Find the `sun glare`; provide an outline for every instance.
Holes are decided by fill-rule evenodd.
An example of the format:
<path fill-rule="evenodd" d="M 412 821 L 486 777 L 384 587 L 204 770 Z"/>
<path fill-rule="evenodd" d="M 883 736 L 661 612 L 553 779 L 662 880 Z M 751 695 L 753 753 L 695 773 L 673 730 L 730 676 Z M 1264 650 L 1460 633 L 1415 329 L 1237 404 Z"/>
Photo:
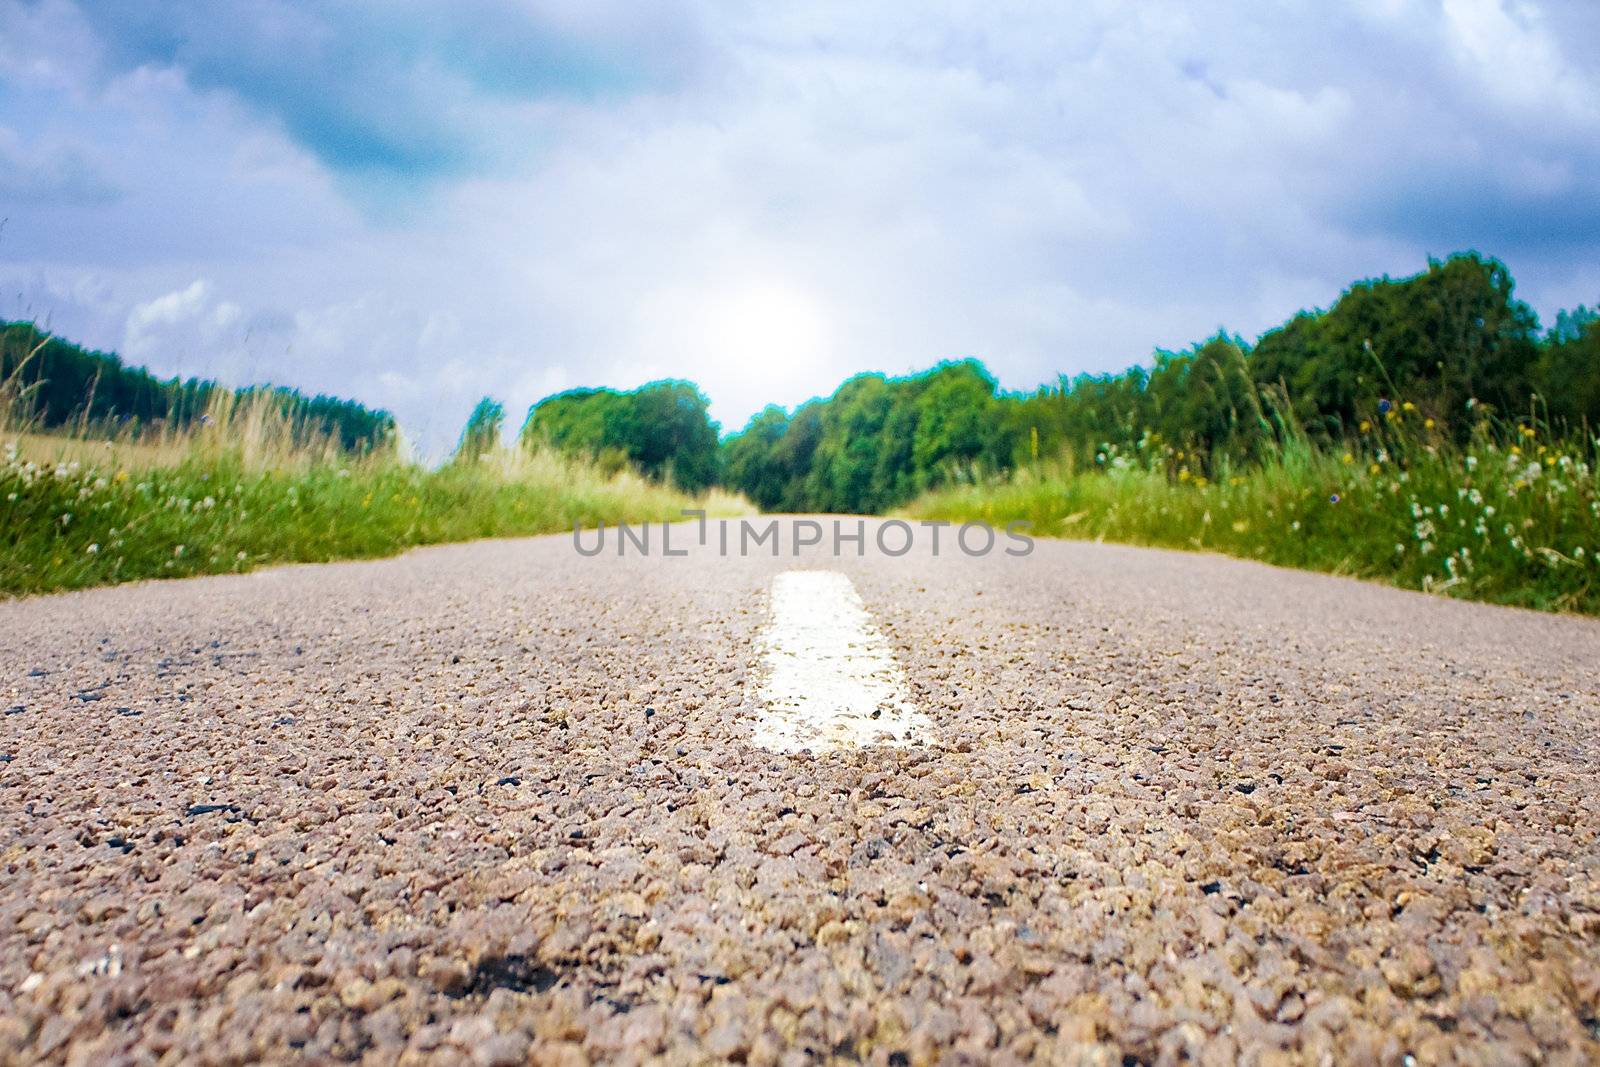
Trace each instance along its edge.
<path fill-rule="evenodd" d="M 786 378 L 786 368 L 800 369 L 824 361 L 828 347 L 826 313 L 818 301 L 802 290 L 780 283 L 763 283 L 736 288 L 714 299 L 707 309 L 704 341 L 712 358 L 726 367 L 750 366 L 752 360 L 761 359 L 764 372 Z"/>

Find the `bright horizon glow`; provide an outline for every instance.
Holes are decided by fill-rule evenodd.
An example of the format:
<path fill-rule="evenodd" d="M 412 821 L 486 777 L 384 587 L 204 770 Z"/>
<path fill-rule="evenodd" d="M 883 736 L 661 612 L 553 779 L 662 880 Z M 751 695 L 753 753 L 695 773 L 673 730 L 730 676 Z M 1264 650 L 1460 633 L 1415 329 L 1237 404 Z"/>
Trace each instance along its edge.
<path fill-rule="evenodd" d="M 811 296 L 779 282 L 758 282 L 723 292 L 711 291 L 701 308 L 702 328 L 689 331 L 683 342 L 690 345 L 702 336 L 707 364 L 719 379 L 731 383 L 726 396 L 713 399 L 713 418 L 723 413 L 758 409 L 773 401 L 762 398 L 773 389 L 786 395 L 807 386 L 803 368 L 827 364 L 831 348 L 827 311 Z M 742 428 L 724 425 L 724 433 Z"/>

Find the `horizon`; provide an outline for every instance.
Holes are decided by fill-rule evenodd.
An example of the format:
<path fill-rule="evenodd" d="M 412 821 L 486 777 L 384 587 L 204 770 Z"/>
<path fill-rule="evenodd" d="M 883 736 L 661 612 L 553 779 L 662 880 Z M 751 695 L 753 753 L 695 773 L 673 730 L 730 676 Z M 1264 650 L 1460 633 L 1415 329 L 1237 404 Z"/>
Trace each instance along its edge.
<path fill-rule="evenodd" d="M 1427 271 L 1401 275 L 1366 276 L 1349 281 L 1329 303 L 1301 307 L 1250 337 L 1220 326 L 1205 336 L 1172 348 L 1154 347 L 1146 357 L 1100 371 L 1058 374 L 1030 386 L 1009 387 L 979 355 L 950 355 L 897 371 L 869 367 L 848 372 L 825 390 L 788 404 L 772 401 L 758 407 L 737 426 L 731 427 L 719 421 L 715 412 L 716 402 L 701 383 L 687 376 L 667 375 L 624 386 L 578 384 L 536 398 L 521 411 L 507 407 L 501 443 L 514 444 L 531 412 L 544 402 L 566 395 L 599 392 L 625 393 L 661 383 L 682 383 L 692 386 L 708 399 L 711 424 L 722 441 L 744 432 L 765 409 L 780 408 L 788 418 L 802 407 L 827 400 L 852 379 L 874 375 L 892 380 L 921 377 L 951 363 L 976 362 L 983 371 L 995 379 L 997 395 L 1021 398 L 1046 389 L 1069 385 L 1081 375 L 1099 378 L 1121 376 L 1137 368 L 1150 369 L 1160 355 L 1193 351 L 1218 336 L 1243 343 L 1247 355 L 1263 338 L 1301 315 L 1326 313 L 1339 299 L 1355 287 L 1374 282 L 1407 280 Z M 1587 305 L 1559 308 L 1546 320 L 1531 303 L 1513 289 L 1513 297 L 1532 309 L 1537 320 L 1537 333 L 1544 335 L 1554 328 L 1557 314 L 1574 311 Z M 218 379 L 215 384 L 232 389 L 263 388 L 300 389 L 295 383 L 264 380 L 231 382 Z M 397 418 L 397 426 L 402 440 L 419 458 L 430 462 L 448 459 L 448 451 L 422 454 Z M 1429 257 L 1428 263 L 1443 262 L 1459 256 L 1472 256 L 1507 266 L 1501 259 L 1474 249 L 1463 249 L 1441 257 Z M 89 349 L 73 338 L 53 334 L 42 324 L 29 323 L 57 340 Z M 360 397 L 326 394 L 333 399 L 360 401 Z M 151 368 L 123 361 L 125 365 L 155 373 Z M 478 399 L 500 402 L 498 397 L 486 394 Z M 394 415 L 386 409 L 376 408 L 376 412 Z"/>
<path fill-rule="evenodd" d="M 630 388 L 666 377 L 696 382 L 726 436 L 771 402 L 789 411 L 859 373 L 912 374 L 949 359 L 978 358 L 1010 393 L 1082 374 L 1114 373 L 1225 330 L 1248 338 L 1335 298 L 1357 279 L 1409 275 L 1462 248 L 1492 249 L 1547 327 L 1557 311 L 1600 301 L 1600 148 L 1600 61 L 1578 44 L 1600 33 L 1600 10 L 1575 2 L 1377 0 L 1338 12 L 1303 3 L 1270 13 L 1219 3 L 1202 24 L 1177 3 L 1115 12 L 824 9 L 784 12 L 685 0 L 640 16 L 623 5 L 485 4 L 445 12 L 230 5 L 192 16 L 137 3 L 110 10 L 62 0 L 0 2 L 0 101 L 2 317 L 46 322 L 63 337 L 155 372 L 246 385 L 269 381 L 390 410 L 424 456 L 448 450 L 479 396 L 493 396 L 519 415 L 539 399 L 576 387 Z"/>

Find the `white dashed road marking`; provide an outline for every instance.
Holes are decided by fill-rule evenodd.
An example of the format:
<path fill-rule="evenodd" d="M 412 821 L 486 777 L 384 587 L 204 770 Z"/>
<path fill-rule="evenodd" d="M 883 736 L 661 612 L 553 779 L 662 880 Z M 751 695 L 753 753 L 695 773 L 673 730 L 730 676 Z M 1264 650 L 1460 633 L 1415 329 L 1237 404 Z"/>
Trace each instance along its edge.
<path fill-rule="evenodd" d="M 762 661 L 759 695 L 765 706 L 754 737 L 759 745 L 776 752 L 821 751 L 879 744 L 909 744 L 925 739 L 932 724 L 909 699 L 905 676 L 846 574 L 829 571 L 788 571 L 775 576 L 771 590 L 771 617 L 760 644 Z"/>

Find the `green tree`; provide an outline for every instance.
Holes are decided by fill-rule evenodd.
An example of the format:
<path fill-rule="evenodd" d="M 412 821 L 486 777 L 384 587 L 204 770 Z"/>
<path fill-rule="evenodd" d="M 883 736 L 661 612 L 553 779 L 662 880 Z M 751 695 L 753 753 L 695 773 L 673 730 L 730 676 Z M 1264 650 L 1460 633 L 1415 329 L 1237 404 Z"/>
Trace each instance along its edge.
<path fill-rule="evenodd" d="M 1464 412 L 1469 398 L 1510 412 L 1526 408 L 1538 353 L 1536 315 L 1513 295 L 1514 283 L 1508 270 L 1498 261 L 1470 253 L 1430 262 L 1427 270 L 1410 278 L 1369 280 L 1355 284 L 1325 313 L 1305 313 L 1261 338 L 1252 355 L 1253 375 L 1259 383 L 1283 383 L 1300 418 L 1313 432 L 1335 438 L 1371 414 L 1379 397 L 1410 400 L 1463 435 L 1471 428 Z"/>
<path fill-rule="evenodd" d="M 961 477 L 970 477 L 985 470 L 997 470 L 1010 464 L 1013 449 L 1007 428 L 998 417 L 997 383 L 978 361 L 969 359 L 939 365 L 920 382 L 916 404 L 918 418 L 912 445 L 914 479 L 917 491 Z"/>
<path fill-rule="evenodd" d="M 1241 462 L 1255 457 L 1262 442 L 1272 435 L 1241 341 L 1221 333 L 1184 353 L 1160 352 L 1145 385 L 1148 400 L 1143 428 L 1159 433 L 1164 439 L 1196 453 L 1202 466 L 1209 471 L 1217 457 Z"/>
<path fill-rule="evenodd" d="M 885 506 L 875 466 L 886 417 L 894 401 L 892 388 L 882 374 L 861 374 L 846 381 L 818 411 L 818 436 L 810 465 L 810 475 L 806 482 L 806 509 L 825 511 L 876 511 Z"/>
<path fill-rule="evenodd" d="M 782 408 L 771 404 L 753 417 L 743 431 L 730 437 L 723 449 L 723 474 L 729 485 L 739 486 L 750 500 L 764 510 L 781 510 L 787 497 L 789 475 L 778 449 L 789 426 L 789 418 Z"/>
<path fill-rule="evenodd" d="M 728 482 L 764 507 L 803 511 L 879 512 L 904 502 L 923 490 L 949 480 L 1009 469 L 1016 433 L 1007 419 L 992 376 L 975 360 L 944 363 L 922 374 L 893 378 L 875 373 L 857 375 L 841 385 L 832 396 L 804 404 L 788 419 L 781 409 L 768 408 L 722 445 Z"/>
<path fill-rule="evenodd" d="M 1546 406 L 1550 420 L 1572 431 L 1586 426 L 1592 432 L 1600 429 L 1600 315 L 1581 306 L 1574 311 L 1562 313 L 1544 343 L 1534 373 L 1535 385 Z"/>
<path fill-rule="evenodd" d="M 504 406 L 486 395 L 475 406 L 462 432 L 454 457 L 456 462 L 475 463 L 498 446 L 505 418 Z"/>
<path fill-rule="evenodd" d="M 687 491 L 697 492 L 716 482 L 719 472 L 718 432 L 708 413 L 709 401 L 693 383 L 672 380 L 649 383 L 635 390 L 589 389 L 573 390 L 544 399 L 531 408 L 520 435 L 526 445 L 543 442 L 562 451 L 599 457 L 618 453 L 643 474 L 659 481 L 671 481 Z"/>
<path fill-rule="evenodd" d="M 698 492 L 712 485 L 718 476 L 718 432 L 708 413 L 709 401 L 694 384 L 684 381 L 661 381 L 648 384 L 630 394 L 630 402 L 624 409 L 628 420 L 624 447 L 633 461 L 649 476 L 661 481 L 671 481 L 686 491 Z"/>

